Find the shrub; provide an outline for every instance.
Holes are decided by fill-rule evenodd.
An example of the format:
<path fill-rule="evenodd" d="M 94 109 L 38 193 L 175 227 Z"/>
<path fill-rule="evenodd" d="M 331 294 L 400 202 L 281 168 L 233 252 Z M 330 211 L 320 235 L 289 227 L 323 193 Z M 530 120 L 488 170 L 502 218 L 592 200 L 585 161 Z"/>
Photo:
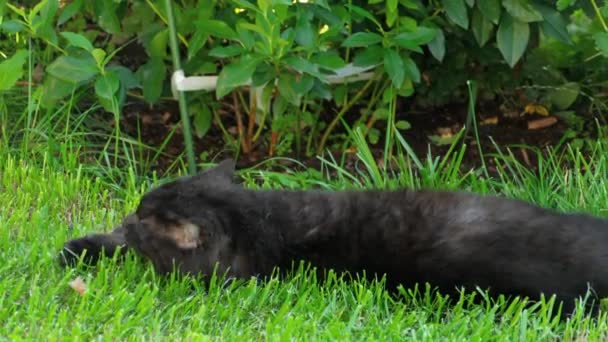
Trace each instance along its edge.
<path fill-rule="evenodd" d="M 590 53 L 588 48 L 593 41 L 592 53 L 608 55 L 608 28 L 600 26 L 606 7 L 603 3 L 580 1 L 512 0 L 443 0 L 439 1 L 397 0 L 342 1 L 240 0 L 187 0 L 174 3 L 185 73 L 189 75 L 219 74 L 215 93 L 190 95 L 196 133 L 201 136 L 206 133 L 220 105 L 217 101 L 231 94 L 243 150 L 247 153 L 260 137 L 267 139 L 271 155 L 282 148 L 289 150 L 295 143 L 297 151 L 321 152 L 336 125 L 346 112 L 361 107 L 361 112 L 350 125 L 365 125 L 371 140 L 379 137 L 372 127 L 377 120 L 389 120 L 393 129 L 408 129 L 407 121 L 394 122 L 395 98 L 416 95 L 420 104 L 436 104 L 465 98 L 462 92 L 466 79 L 477 79 L 480 89 L 490 96 L 502 88 L 520 85 L 531 79 L 552 87 L 568 85 L 571 92 L 578 94 L 582 77 L 588 70 L 580 58 Z M 11 57 L 0 64 L 0 89 L 9 89 L 22 77 L 27 57 L 24 37 L 31 38 L 30 48 L 37 49 L 44 60 L 35 61 L 44 67 L 44 78 L 35 98 L 44 106 L 51 107 L 80 89 L 91 90 L 104 109 L 118 116 L 129 92 L 141 95 L 146 102 L 153 104 L 170 94 L 169 73 L 172 69 L 168 52 L 169 33 L 163 1 L 45 0 L 19 6 L 1 2 L 2 32 L 17 43 Z M 340 85 L 329 85 L 328 79 L 334 72 L 349 65 L 370 68 L 374 74 L 371 79 Z M 141 46 L 145 53 L 145 59 L 134 63 L 123 62 L 129 54 L 121 51 L 131 46 Z M 241 86 L 249 82 L 260 91 L 256 103 L 245 103 Z M 328 120 L 319 120 L 322 114 L 335 106 L 338 113 Z M 569 57 L 554 59 L 556 52 L 570 50 Z M 552 78 L 541 75 L 547 66 L 555 71 Z M 527 63 L 520 62 L 527 51 L 533 51 Z M 569 22 L 574 27 L 576 41 L 566 27 Z M 592 23 L 580 30 L 581 17 Z M 573 68 L 576 75 L 567 75 L 564 68 Z M 561 108 L 572 104 L 553 94 L 562 101 Z M 514 75 L 512 68 L 525 71 Z M 237 107 L 244 108 L 245 119 Z M 534 49 L 543 41 L 543 49 Z"/>

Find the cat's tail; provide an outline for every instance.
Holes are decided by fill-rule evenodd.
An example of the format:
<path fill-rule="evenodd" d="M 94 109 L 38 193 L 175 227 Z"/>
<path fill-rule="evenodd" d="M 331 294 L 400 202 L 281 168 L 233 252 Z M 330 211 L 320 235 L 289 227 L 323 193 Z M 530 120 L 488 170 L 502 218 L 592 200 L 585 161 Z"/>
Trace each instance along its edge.
<path fill-rule="evenodd" d="M 103 255 L 111 257 L 118 252 L 121 257 L 125 255 L 127 250 L 127 244 L 125 235 L 126 231 L 125 227 L 119 226 L 110 233 L 102 234 L 92 234 L 82 237 L 70 240 L 65 243 L 59 255 L 59 264 L 65 267 L 75 267 L 81 259 L 84 264 L 91 265 L 95 265 Z"/>

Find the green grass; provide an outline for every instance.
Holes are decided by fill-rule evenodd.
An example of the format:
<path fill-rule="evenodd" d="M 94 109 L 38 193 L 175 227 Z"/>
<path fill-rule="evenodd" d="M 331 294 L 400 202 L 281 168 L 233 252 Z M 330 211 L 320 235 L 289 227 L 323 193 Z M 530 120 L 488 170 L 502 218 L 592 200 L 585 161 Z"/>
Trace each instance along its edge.
<path fill-rule="evenodd" d="M 154 160 L 162 151 L 154 151 L 152 159 L 142 160 L 143 151 L 149 147 L 116 131 L 109 134 L 91 133 L 90 109 L 80 110 L 70 102 L 52 112 L 46 112 L 37 107 L 28 112 L 21 109 L 33 100 L 12 93 L 10 102 L 0 102 L 1 135 L 0 140 L 0 330 L 1 340 L 202 340 L 429 340 L 489 341 L 494 340 L 605 340 L 608 330 L 608 318 L 592 319 L 579 313 L 564 323 L 549 315 L 551 302 L 539 302 L 528 308 L 520 301 L 513 302 L 482 300 L 482 304 L 473 304 L 474 297 L 483 297 L 483 293 L 470 293 L 450 300 L 426 290 L 404 289 L 397 298 L 389 296 L 380 283 L 352 280 L 333 274 L 323 286 L 301 265 L 288 280 L 273 279 L 264 283 L 242 281 L 224 286 L 222 279 L 212 278 L 207 285 L 193 279 L 158 278 L 150 266 L 131 255 L 123 265 L 106 258 L 95 268 L 62 269 L 57 264 L 57 254 L 65 240 L 94 231 L 108 230 L 136 206 L 142 193 L 158 180 L 146 176 Z M 608 199 L 608 147 L 599 143 L 589 158 L 573 151 L 541 157 L 539 174 L 531 172 L 505 151 L 496 155 L 500 173 L 489 180 L 480 169 L 462 173 L 461 164 L 464 150 L 457 144 L 445 158 L 416 156 L 398 133 L 395 138 L 398 172 L 389 174 L 378 167 L 359 131 L 351 132 L 359 151 L 358 171 L 352 173 L 340 167 L 342 161 L 325 158 L 322 170 L 263 172 L 264 165 L 242 172 L 246 186 L 268 188 L 323 189 L 422 187 L 466 190 L 520 198 L 548 207 L 569 211 L 579 210 L 605 216 Z M 67 284 L 79 275 L 86 282 L 87 292 L 81 297 Z M 183 168 L 182 160 L 176 159 L 175 169 Z"/>
<path fill-rule="evenodd" d="M 482 293 L 467 294 L 449 301 L 425 289 L 419 293 L 404 289 L 398 298 L 389 297 L 380 283 L 352 280 L 333 274 L 323 286 L 302 266 L 287 280 L 272 279 L 265 283 L 243 282 L 222 286 L 222 279 L 214 278 L 205 286 L 195 279 L 158 278 L 150 266 L 132 256 L 121 266 L 108 258 L 95 268 L 61 269 L 56 262 L 57 253 L 65 240 L 95 230 L 107 230 L 136 205 L 141 194 L 151 183 L 125 168 L 120 185 L 72 160 L 75 156 L 66 153 L 67 163 L 49 161 L 54 158 L 45 152 L 35 157 L 21 153 L 0 153 L 0 322 L 0 338 L 14 340 L 90 340 L 96 338 L 115 340 L 185 339 L 190 340 L 406 340 L 441 340 L 484 341 L 499 340 L 605 340 L 608 330 L 608 318 L 592 319 L 579 314 L 563 323 L 548 314 L 551 303 L 541 302 L 526 308 L 521 301 L 510 302 L 486 300 L 474 305 L 471 300 Z M 580 210 L 604 216 L 608 197 L 606 175 L 608 171 L 607 149 L 599 143 L 591 163 L 575 151 L 542 159 L 538 176 L 510 158 L 508 153 L 497 156 L 503 166 L 500 176 L 489 180 L 472 171 L 468 173 L 456 172 L 462 155 L 459 149 L 444 159 L 419 160 L 401 144 L 400 173 L 389 175 L 375 167 L 362 144 L 360 172 L 352 174 L 338 167 L 339 163 L 327 159 L 323 171 L 274 173 L 248 169 L 242 173 L 247 186 L 304 188 L 319 187 L 330 189 L 370 187 L 393 188 L 403 186 L 461 189 L 504 194 L 562 210 Z M 87 292 L 81 297 L 67 283 L 80 275 L 87 284 Z M 330 169 L 337 170 L 337 176 L 330 179 L 325 174 Z M 563 169 L 563 158 L 576 168 Z"/>

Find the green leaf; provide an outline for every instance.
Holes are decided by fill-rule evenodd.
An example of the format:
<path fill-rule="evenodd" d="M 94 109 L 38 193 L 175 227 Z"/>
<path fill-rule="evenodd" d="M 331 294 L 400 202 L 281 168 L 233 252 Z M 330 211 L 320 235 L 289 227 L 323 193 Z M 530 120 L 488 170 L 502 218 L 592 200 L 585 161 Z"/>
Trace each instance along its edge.
<path fill-rule="evenodd" d="M 234 0 L 232 1 L 238 5 L 238 7 L 248 9 L 253 11 L 254 12 L 261 13 L 259 8 L 253 4 L 248 1 L 244 0 Z"/>
<path fill-rule="evenodd" d="M 469 22 L 466 5 L 464 0 L 442 0 L 442 3 L 446 11 L 447 17 L 459 26 L 465 29 L 468 29 Z"/>
<path fill-rule="evenodd" d="M 12 3 L 6 3 L 5 1 L 5 3 L 10 9 L 21 17 L 25 19 L 26 17 L 25 9 L 21 6 L 17 6 L 10 4 Z"/>
<path fill-rule="evenodd" d="M 403 60 L 404 70 L 406 75 L 408 79 L 416 83 L 420 83 L 421 76 L 420 72 L 417 66 L 413 60 L 409 57 L 404 57 Z"/>
<path fill-rule="evenodd" d="M 325 9 L 330 10 L 330 8 L 329 4 L 327 0 L 316 0 L 315 3 L 315 5 L 319 6 Z"/>
<path fill-rule="evenodd" d="M 120 81 L 121 85 L 127 89 L 131 89 L 140 86 L 139 82 L 137 78 L 133 72 L 129 69 L 123 66 L 118 65 L 114 65 L 107 68 L 108 72 L 116 73 Z"/>
<path fill-rule="evenodd" d="M 239 42 L 248 50 L 252 49 L 256 41 L 256 37 L 251 31 L 246 28 L 243 22 L 239 22 L 237 25 L 236 29 L 239 36 Z"/>
<path fill-rule="evenodd" d="M 566 28 L 567 24 L 563 17 L 559 12 L 554 9 L 544 5 L 536 3 L 534 3 L 535 8 L 541 13 L 544 19 L 541 26 L 546 36 L 552 37 L 568 44 L 572 43 L 570 36 Z"/>
<path fill-rule="evenodd" d="M 343 47 L 366 47 L 377 44 L 383 41 L 383 37 L 377 33 L 367 32 L 357 32 L 346 39 L 342 44 Z"/>
<path fill-rule="evenodd" d="M 271 6 L 270 0 L 257 0 L 257 5 L 262 13 L 265 13 L 272 12 L 268 10 Z"/>
<path fill-rule="evenodd" d="M 346 65 L 345 61 L 341 58 L 337 52 L 327 51 L 329 52 L 321 52 L 316 54 L 311 58 L 311 62 L 316 63 L 320 67 L 325 69 L 332 70 L 338 69 L 343 67 Z"/>
<path fill-rule="evenodd" d="M 105 73 L 105 75 L 98 77 L 94 85 L 95 94 L 99 97 L 110 100 L 114 98 L 119 88 L 120 84 L 118 75 L 114 72 L 110 71 Z"/>
<path fill-rule="evenodd" d="M 58 38 L 56 32 L 50 24 L 46 24 L 42 26 L 40 26 L 35 30 L 34 35 L 41 39 L 51 43 L 53 44 L 57 44 L 58 42 Z"/>
<path fill-rule="evenodd" d="M 276 78 L 278 78 L 275 68 L 268 64 L 263 62 L 258 64 L 251 78 L 252 86 L 257 87 L 262 86 L 272 81 Z"/>
<path fill-rule="evenodd" d="M 212 113 L 208 105 L 202 104 L 199 109 L 193 116 L 193 124 L 195 133 L 198 138 L 202 138 L 208 131 L 210 129 L 213 117 Z"/>
<path fill-rule="evenodd" d="M 563 11 L 569 7 L 573 5 L 578 1 L 575 0 L 557 0 L 556 3 L 556 7 L 558 11 Z"/>
<path fill-rule="evenodd" d="M 91 51 L 91 54 L 95 60 L 98 66 L 103 66 L 105 62 L 106 53 L 104 50 L 97 48 L 96 48 Z"/>
<path fill-rule="evenodd" d="M 383 61 L 384 55 L 384 49 L 378 45 L 374 45 L 357 53 L 352 63 L 356 66 L 362 67 L 379 64 Z"/>
<path fill-rule="evenodd" d="M 407 97 L 413 95 L 414 91 L 414 86 L 412 81 L 406 78 L 401 86 L 397 91 L 398 96 Z"/>
<path fill-rule="evenodd" d="M 398 5 L 398 1 L 396 0 L 387 0 L 386 3 L 386 21 L 385 21 L 388 27 L 393 27 L 396 21 L 399 17 Z"/>
<path fill-rule="evenodd" d="M 427 136 L 430 141 L 436 145 L 442 146 L 443 145 L 450 145 L 454 144 L 454 140 L 459 136 L 457 135 L 450 135 L 446 136 L 440 135 L 429 135 Z M 479 0 L 482 1 L 484 0 Z"/>
<path fill-rule="evenodd" d="M 259 26 L 255 24 L 246 22 L 239 22 L 237 28 L 242 28 L 249 31 L 257 33 L 261 36 L 266 37 L 264 36 L 271 35 L 271 33 L 269 32 L 264 31 L 264 27 L 262 27 L 262 25 Z"/>
<path fill-rule="evenodd" d="M 394 87 L 397 88 L 401 86 L 405 77 L 404 64 L 402 59 L 398 52 L 392 49 L 384 49 L 384 63 L 385 71 L 388 75 L 391 80 Z"/>
<path fill-rule="evenodd" d="M 472 16 L 472 29 L 474 36 L 480 47 L 484 46 L 489 40 L 492 36 L 494 26 L 491 21 L 486 18 L 479 9 L 475 9 Z"/>
<path fill-rule="evenodd" d="M 42 0 L 35 4 L 30 11 L 28 17 L 29 22 L 33 24 L 34 24 L 35 19 L 34 18 L 40 14 L 39 19 L 43 19 L 44 13 L 42 13 L 44 9 L 57 4 L 51 4 L 51 1 L 46 0 Z M 47 16 L 48 14 L 48 9 L 47 11 Z"/>
<path fill-rule="evenodd" d="M 315 79 L 311 75 L 305 74 L 297 79 L 296 79 L 293 85 L 293 87 L 295 91 L 299 96 L 303 96 L 309 93 L 309 91 L 313 88 Z"/>
<path fill-rule="evenodd" d="M 390 113 L 389 109 L 381 107 L 379 108 L 378 108 L 372 113 L 372 117 L 377 120 L 386 120 L 390 117 Z"/>
<path fill-rule="evenodd" d="M 501 7 L 500 0 L 481 0 L 477 1 L 476 5 L 486 19 L 497 25 L 498 25 L 500 19 L 501 11 Z"/>
<path fill-rule="evenodd" d="M 120 85 L 118 97 L 118 102 L 119 108 L 123 106 L 126 99 L 127 90 L 141 86 L 135 74 L 129 69 L 123 66 L 118 65 L 114 65 L 107 68 L 107 72 L 111 72 L 116 73 L 120 81 Z"/>
<path fill-rule="evenodd" d="M 56 78 L 67 82 L 76 83 L 87 81 L 99 74 L 99 70 L 95 61 L 91 55 L 87 54 L 83 54 L 78 56 L 60 56 L 47 67 L 46 72 Z"/>
<path fill-rule="evenodd" d="M 188 59 L 192 59 L 200 50 L 202 48 L 209 37 L 208 33 L 199 30 L 195 30 L 195 31 L 190 40 L 187 49 L 188 49 L 187 53 L 187 57 Z"/>
<path fill-rule="evenodd" d="M 0 63 L 0 90 L 7 90 L 13 87 L 18 80 L 23 76 L 23 67 L 26 62 L 28 55 L 28 51 L 20 49 L 11 57 L 7 59 Z"/>
<path fill-rule="evenodd" d="M 381 132 L 376 128 L 372 127 L 368 132 L 367 138 L 368 138 L 370 143 L 373 144 L 377 144 L 379 140 Z"/>
<path fill-rule="evenodd" d="M 606 32 L 599 32 L 595 34 L 594 33 L 593 37 L 595 41 L 596 48 L 605 56 L 608 57 L 608 33 Z"/>
<path fill-rule="evenodd" d="M 323 75 L 319 72 L 318 67 L 307 60 L 300 57 L 290 56 L 283 59 L 283 63 L 284 63 L 300 73 L 307 73 L 314 76 L 318 78 L 323 78 Z"/>
<path fill-rule="evenodd" d="M 398 5 L 398 0 L 387 0 L 386 3 L 386 7 L 387 11 L 397 11 Z"/>
<path fill-rule="evenodd" d="M 149 43 L 147 47 L 148 54 L 152 57 L 165 57 L 167 54 L 168 35 L 169 33 L 168 29 L 164 29 L 158 32 L 157 32 Z"/>
<path fill-rule="evenodd" d="M 316 33 L 307 15 L 300 15 L 297 20 L 295 27 L 295 41 L 300 45 L 309 50 L 315 48 Z"/>
<path fill-rule="evenodd" d="M 239 45 L 229 45 L 227 46 L 219 46 L 215 47 L 209 51 L 209 56 L 220 58 L 224 58 L 237 56 L 241 54 L 246 51 Z"/>
<path fill-rule="evenodd" d="M 68 41 L 68 45 L 70 45 L 76 47 L 81 48 L 87 51 L 92 51 L 94 48 L 92 44 L 87 38 L 82 35 L 76 33 L 68 32 L 61 32 L 60 34 Z"/>
<path fill-rule="evenodd" d="M 99 101 L 107 112 L 115 112 L 119 104 L 118 92 L 120 87 L 119 76 L 115 73 L 110 71 L 104 75 L 97 78 L 94 87 L 95 93 Z"/>
<path fill-rule="evenodd" d="M 73 1 L 72 1 L 66 6 L 62 9 L 58 19 L 57 22 L 58 25 L 61 25 L 78 13 L 79 13 L 82 7 L 83 1 L 84 0 L 75 0 Z"/>
<path fill-rule="evenodd" d="M 273 102 L 272 100 L 272 107 L 271 111 L 274 117 L 278 117 L 282 116 L 285 112 L 289 105 L 289 104 L 286 99 L 282 96 L 276 96 L 274 100 Z M 276 128 L 274 127 L 278 121 L 279 120 L 272 120 L 271 127 Z"/>
<path fill-rule="evenodd" d="M 57 0 L 51 0 L 47 1 L 41 1 L 36 4 L 29 14 L 29 20 L 34 31 L 38 31 L 38 29 L 43 27 L 48 28 L 48 27 L 52 28 L 53 20 L 58 9 L 59 4 Z"/>
<path fill-rule="evenodd" d="M 382 26 L 378 20 L 369 12 L 362 8 L 358 6 L 350 4 L 348 4 L 344 6 L 350 9 L 350 10 L 356 14 L 366 18 L 374 23 L 378 28 L 382 28 Z"/>
<path fill-rule="evenodd" d="M 0 25 L 0 28 L 4 31 L 10 34 L 12 34 L 20 32 L 26 27 L 21 21 L 17 20 L 7 20 Z"/>
<path fill-rule="evenodd" d="M 143 95 L 145 100 L 149 103 L 155 103 L 162 96 L 163 83 L 166 76 L 166 67 L 161 57 L 152 57 L 148 62 L 140 67 L 138 71 L 140 78 L 140 82 L 143 86 Z"/>
<path fill-rule="evenodd" d="M 333 96 L 333 94 L 328 85 L 317 80 L 315 80 L 313 86 L 310 93 L 312 98 L 318 98 L 326 100 L 331 100 Z"/>
<path fill-rule="evenodd" d="M 393 42 L 399 46 L 415 51 L 420 50 L 419 46 L 426 44 L 432 41 L 435 37 L 437 33 L 437 29 L 421 26 L 419 26 L 415 31 L 411 32 L 404 32 L 399 34 L 392 39 Z"/>
<path fill-rule="evenodd" d="M 219 38 L 234 40 L 238 40 L 238 34 L 225 22 L 220 20 L 206 19 L 200 19 L 195 22 L 196 31 L 200 31 L 205 32 L 212 36 Z"/>
<path fill-rule="evenodd" d="M 568 108 L 575 102 L 577 98 L 580 93 L 580 84 L 576 82 L 568 82 L 560 87 L 553 90 L 548 94 L 548 98 L 550 99 L 551 103 L 561 110 L 564 110 Z"/>
<path fill-rule="evenodd" d="M 526 49 L 528 42 L 530 33 L 529 24 L 515 20 L 514 18 L 507 14 L 502 16 L 502 18 L 496 36 L 498 47 L 503 57 L 512 68 L 522 56 Z"/>
<path fill-rule="evenodd" d="M 437 33 L 433 40 L 427 44 L 430 51 L 434 58 L 441 62 L 444 58 L 446 49 L 445 42 L 445 36 L 442 29 L 437 29 Z"/>
<path fill-rule="evenodd" d="M 42 88 L 41 105 L 46 108 L 50 108 L 56 104 L 56 102 L 64 98 L 69 95 L 73 92 L 76 85 L 75 83 L 62 80 L 52 76 L 53 75 L 48 75 L 44 80 Z"/>
<path fill-rule="evenodd" d="M 400 120 L 395 123 L 395 127 L 401 130 L 406 130 L 411 128 L 411 124 L 407 121 L 404 120 Z"/>
<path fill-rule="evenodd" d="M 93 1 L 95 13 L 98 14 L 96 21 L 103 30 L 109 33 L 120 33 L 121 31 L 120 21 L 117 15 L 118 11 L 117 10 L 119 3 L 115 1 L 99 0 L 95 0 Z"/>
<path fill-rule="evenodd" d="M 54 19 L 58 9 L 58 0 L 53 0 L 51 1 L 41 1 L 33 7 L 28 16 L 30 25 L 34 35 L 53 44 L 57 44 L 58 38 L 55 29 Z"/>
<path fill-rule="evenodd" d="M 238 86 L 246 84 L 249 81 L 257 66 L 261 62 L 261 58 L 248 55 L 246 55 L 223 68 L 219 75 L 216 88 L 216 97 L 219 99 L 226 95 Z"/>
<path fill-rule="evenodd" d="M 539 21 L 543 21 L 543 15 L 534 8 L 529 0 L 503 0 L 503 5 L 506 10 L 512 17 L 521 22 L 526 23 Z"/>
<path fill-rule="evenodd" d="M 294 88 L 295 79 L 292 75 L 288 74 L 283 74 L 279 76 L 278 85 L 277 85 L 280 95 L 288 102 L 294 105 L 298 106 L 300 103 L 300 96 L 296 92 Z"/>

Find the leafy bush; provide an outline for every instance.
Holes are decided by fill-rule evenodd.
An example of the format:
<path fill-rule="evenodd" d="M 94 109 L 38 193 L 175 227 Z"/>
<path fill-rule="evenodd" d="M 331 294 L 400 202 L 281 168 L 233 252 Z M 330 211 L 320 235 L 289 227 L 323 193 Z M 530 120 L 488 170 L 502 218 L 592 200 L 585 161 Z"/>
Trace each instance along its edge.
<path fill-rule="evenodd" d="M 580 52 L 592 42 L 600 60 L 608 55 L 608 31 L 603 20 L 607 5 L 599 2 L 531 0 L 446 0 L 425 2 L 414 0 L 329 1 L 249 0 L 186 0 L 174 3 L 185 74 L 220 74 L 215 94 L 196 94 L 191 97 L 196 131 L 200 137 L 205 134 L 219 108 L 217 100 L 231 94 L 242 148 L 247 153 L 261 136 L 267 140 L 271 154 L 295 146 L 298 152 L 321 152 L 345 112 L 358 108 L 362 112 L 351 124 L 365 126 L 371 140 L 378 140 L 379 132 L 372 127 L 379 120 L 387 120 L 389 129 L 408 129 L 407 121 L 394 122 L 395 98 L 417 93 L 417 101 L 423 104 L 441 103 L 461 97 L 466 79 L 477 79 L 481 89 L 491 95 L 504 87 L 524 84 L 527 79 L 540 80 L 543 68 L 582 67 L 578 58 L 546 58 L 574 44 Z M 40 49 L 47 60 L 38 61 L 44 68 L 43 85 L 36 91 L 41 105 L 51 107 L 79 89 L 91 89 L 104 109 L 118 116 L 128 93 L 139 94 L 152 105 L 170 93 L 167 19 L 162 0 L 103 1 L 70 1 L 44 0 L 21 6 L 0 2 L 1 31 L 25 47 L 23 37 L 32 37 L 30 48 Z M 0 89 L 9 89 L 22 77 L 28 55 L 26 49 L 18 49 L 0 65 Z M 349 65 L 374 68 L 372 79 L 331 86 L 328 80 L 332 73 Z M 121 50 L 133 45 L 141 45 L 147 57 L 139 63 L 121 65 Z M 580 22 L 584 18 L 602 30 L 590 28 L 576 31 L 576 42 L 566 27 L 573 12 Z M 249 82 L 259 90 L 258 103 L 243 102 L 242 87 Z M 573 82 L 563 74 L 546 82 L 557 87 Z M 328 120 L 319 120 L 325 110 L 335 106 L 337 113 Z M 528 62 L 521 64 L 524 53 L 534 51 Z M 510 68 L 518 68 L 526 71 L 515 76 Z M 544 50 L 534 50 L 542 41 Z M 245 123 L 239 107 L 247 114 Z"/>

